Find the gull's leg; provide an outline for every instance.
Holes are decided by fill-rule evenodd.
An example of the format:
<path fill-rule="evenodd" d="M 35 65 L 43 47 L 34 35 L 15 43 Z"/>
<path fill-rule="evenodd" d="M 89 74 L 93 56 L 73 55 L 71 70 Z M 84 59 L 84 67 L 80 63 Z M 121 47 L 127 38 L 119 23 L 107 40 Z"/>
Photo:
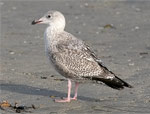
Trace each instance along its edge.
<path fill-rule="evenodd" d="M 71 84 L 72 86 L 71 81 L 72 80 L 68 79 L 68 97 L 64 99 L 60 100 L 56 100 L 55 98 L 55 102 L 70 102 L 71 98 L 70 99 L 71 89 Z"/>
<path fill-rule="evenodd" d="M 70 99 L 72 100 L 77 100 L 77 95 L 79 83 L 77 82 L 75 82 L 75 93 L 73 98 Z"/>
<path fill-rule="evenodd" d="M 77 82 L 75 82 L 75 93 L 73 98 L 70 98 L 70 100 L 77 100 L 77 95 L 79 83 Z M 66 99 L 68 98 L 64 98 L 62 99 Z"/>

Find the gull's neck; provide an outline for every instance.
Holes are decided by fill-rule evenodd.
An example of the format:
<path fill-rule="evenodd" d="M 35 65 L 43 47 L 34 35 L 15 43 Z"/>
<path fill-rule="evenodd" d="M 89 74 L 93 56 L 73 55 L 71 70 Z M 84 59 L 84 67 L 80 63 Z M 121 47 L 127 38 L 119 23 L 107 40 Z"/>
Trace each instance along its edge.
<path fill-rule="evenodd" d="M 55 27 L 49 25 L 46 29 L 45 31 L 44 38 L 45 42 L 45 46 L 46 50 L 48 49 L 49 50 L 53 49 L 59 40 L 60 40 L 59 37 L 56 37 L 63 32 L 64 32 L 64 29 L 60 29 L 59 27 L 59 29 Z"/>
<path fill-rule="evenodd" d="M 64 29 L 53 27 L 55 26 L 50 26 L 50 25 L 46 28 L 45 33 L 46 36 L 45 37 L 50 40 L 57 40 L 56 38 L 56 34 L 57 35 L 63 32 L 64 30 Z"/>

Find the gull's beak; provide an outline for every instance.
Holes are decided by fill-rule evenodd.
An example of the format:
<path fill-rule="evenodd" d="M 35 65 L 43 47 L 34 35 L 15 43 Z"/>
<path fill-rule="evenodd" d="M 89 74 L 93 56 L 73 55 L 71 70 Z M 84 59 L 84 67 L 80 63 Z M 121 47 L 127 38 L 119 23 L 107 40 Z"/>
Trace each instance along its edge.
<path fill-rule="evenodd" d="M 33 20 L 31 24 L 33 25 L 38 24 L 42 22 L 42 20 Z"/>

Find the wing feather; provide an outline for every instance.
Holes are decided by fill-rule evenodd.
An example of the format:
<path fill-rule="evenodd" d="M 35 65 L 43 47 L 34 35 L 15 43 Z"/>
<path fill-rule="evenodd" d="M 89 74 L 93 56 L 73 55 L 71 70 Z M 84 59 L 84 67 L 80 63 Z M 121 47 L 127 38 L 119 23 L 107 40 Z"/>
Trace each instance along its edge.
<path fill-rule="evenodd" d="M 103 64 L 101 60 L 97 58 L 93 51 L 91 51 L 88 45 L 87 45 L 82 41 L 76 38 L 70 34 L 68 34 L 65 38 L 67 39 L 65 40 L 60 40 L 54 45 L 55 51 L 49 51 L 49 53 L 48 54 L 55 68 L 59 73 L 67 78 L 70 78 L 76 80 L 76 81 L 81 80 L 85 80 L 100 81 L 111 87 L 115 89 L 122 89 L 125 87 L 133 87 L 127 83 L 119 78 L 112 72 L 107 69 Z M 62 37 L 61 35 L 60 38 Z"/>
<path fill-rule="evenodd" d="M 104 73 L 104 69 L 99 65 L 101 64 L 100 61 L 95 55 L 83 41 L 76 39 L 74 40 L 68 40 L 65 42 L 59 42 L 56 46 L 56 47 L 58 51 L 54 53 L 52 53 L 53 57 L 52 60 L 56 67 L 60 73 L 68 78 L 74 78 L 81 79 L 87 77 L 93 78 L 91 77 L 95 76 L 102 77 L 105 75 L 100 75 Z"/>

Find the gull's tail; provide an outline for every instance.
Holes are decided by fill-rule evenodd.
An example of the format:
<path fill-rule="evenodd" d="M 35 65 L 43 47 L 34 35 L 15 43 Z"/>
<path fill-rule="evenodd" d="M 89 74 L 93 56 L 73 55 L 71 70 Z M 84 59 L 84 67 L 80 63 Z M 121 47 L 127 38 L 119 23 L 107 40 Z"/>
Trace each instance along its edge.
<path fill-rule="evenodd" d="M 124 89 L 124 87 L 132 88 L 132 86 L 126 82 L 116 76 L 114 77 L 109 79 L 108 77 L 108 79 L 104 78 L 93 77 L 92 80 L 99 81 L 103 82 L 104 83 L 108 86 L 114 89 L 118 89 L 119 90 Z"/>
<path fill-rule="evenodd" d="M 124 87 L 133 88 L 131 85 L 119 78 L 112 72 L 107 69 L 101 62 L 97 61 L 100 66 L 103 70 L 105 75 L 104 77 L 93 77 L 92 80 L 99 81 L 103 82 L 104 83 L 108 86 L 114 89 L 118 89 L 119 90 L 124 89 Z"/>
<path fill-rule="evenodd" d="M 124 87 L 132 88 L 133 87 L 126 82 L 116 76 L 111 80 L 112 79 L 101 79 L 101 81 L 110 87 L 114 89 L 118 89 L 119 90 L 124 89 Z"/>

